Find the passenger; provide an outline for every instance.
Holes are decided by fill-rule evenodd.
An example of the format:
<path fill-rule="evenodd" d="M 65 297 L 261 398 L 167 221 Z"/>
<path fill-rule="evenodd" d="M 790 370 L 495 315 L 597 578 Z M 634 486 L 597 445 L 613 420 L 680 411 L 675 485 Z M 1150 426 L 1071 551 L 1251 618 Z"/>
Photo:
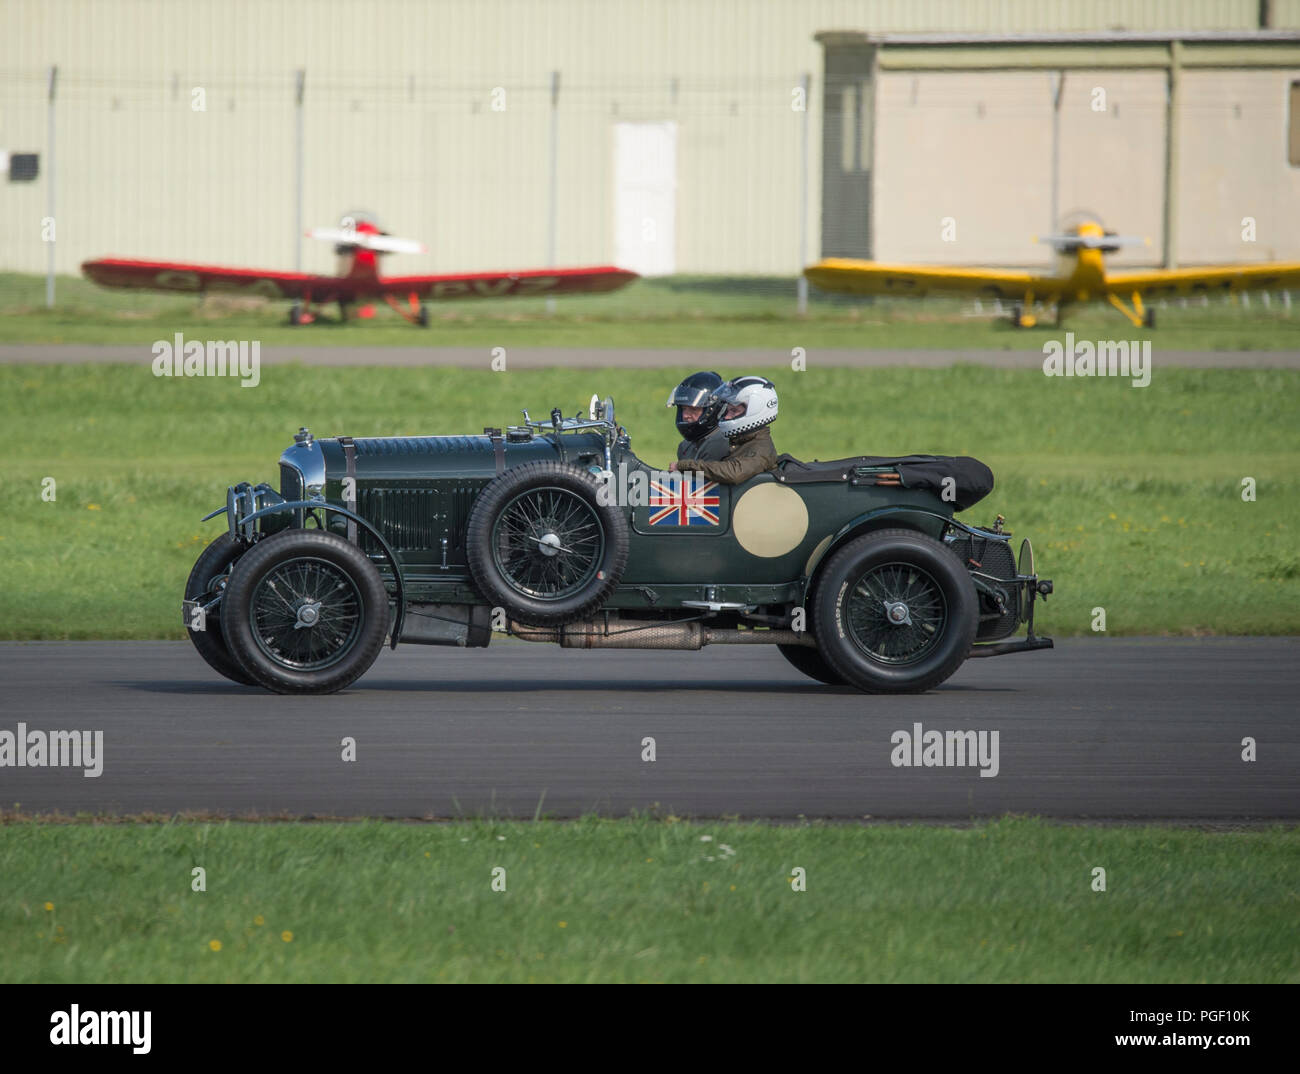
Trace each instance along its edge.
<path fill-rule="evenodd" d="M 722 403 L 709 401 L 711 393 L 723 384 L 723 379 L 715 372 L 698 372 L 686 378 L 675 388 L 666 406 L 677 408 L 676 426 L 683 439 L 677 446 L 677 459 L 720 461 L 728 457 L 729 447 L 727 440 L 717 429 Z"/>
<path fill-rule="evenodd" d="M 773 383 L 759 376 L 741 376 L 726 382 L 710 396 L 709 403 L 722 404 L 717 428 L 730 444 L 729 454 L 725 459 L 717 461 L 683 458 L 671 465 L 670 470 L 680 471 L 693 470 L 703 473 L 707 478 L 729 484 L 739 484 L 757 475 L 777 469 L 777 453 L 767 427 L 777 418 L 778 398 Z"/>

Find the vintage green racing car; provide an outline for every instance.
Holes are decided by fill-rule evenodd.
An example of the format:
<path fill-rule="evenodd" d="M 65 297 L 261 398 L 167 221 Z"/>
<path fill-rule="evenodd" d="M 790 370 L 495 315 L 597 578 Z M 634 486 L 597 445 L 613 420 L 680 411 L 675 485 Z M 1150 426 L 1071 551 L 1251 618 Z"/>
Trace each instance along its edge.
<path fill-rule="evenodd" d="M 280 488 L 243 482 L 226 490 L 226 530 L 206 547 L 189 575 L 183 621 L 198 652 L 212 668 L 233 681 L 282 693 L 327 693 L 344 689 L 370 668 L 385 642 L 486 647 L 494 632 L 571 648 L 701 649 L 706 644 L 768 645 L 811 679 L 872 693 L 919 692 L 943 683 L 967 658 L 1051 648 L 1052 640 L 1034 634 L 1035 601 L 1052 592 L 1052 582 L 1036 577 L 1029 540 L 1013 555 L 1001 517 L 988 529 L 967 525 L 952 517 L 988 494 L 994 484 L 989 469 L 975 459 L 920 455 L 804 462 L 782 455 L 777 469 L 736 485 L 709 482 L 700 475 L 656 472 L 635 457 L 611 399 L 593 399 L 585 414 L 536 420 L 475 435 L 316 439 L 303 428 L 280 458 Z M 1025 624 L 1027 637 L 1008 641 Z"/>

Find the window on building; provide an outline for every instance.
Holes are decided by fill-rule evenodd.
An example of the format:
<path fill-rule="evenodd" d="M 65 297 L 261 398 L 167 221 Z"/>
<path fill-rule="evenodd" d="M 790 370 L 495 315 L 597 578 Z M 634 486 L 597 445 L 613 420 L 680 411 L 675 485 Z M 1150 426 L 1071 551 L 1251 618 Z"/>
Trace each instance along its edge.
<path fill-rule="evenodd" d="M 35 153 L 11 153 L 8 160 L 8 177 L 11 182 L 28 182 L 33 181 L 38 177 L 39 169 L 39 156 Z"/>

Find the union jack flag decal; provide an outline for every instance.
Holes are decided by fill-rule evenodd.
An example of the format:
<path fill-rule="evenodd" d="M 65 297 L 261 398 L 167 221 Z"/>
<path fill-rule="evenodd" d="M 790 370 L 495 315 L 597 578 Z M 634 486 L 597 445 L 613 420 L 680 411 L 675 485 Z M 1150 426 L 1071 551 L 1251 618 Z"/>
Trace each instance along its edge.
<path fill-rule="evenodd" d="M 651 480 L 649 500 L 649 520 L 650 525 L 681 526 L 707 525 L 715 526 L 720 524 L 720 496 L 717 491 L 717 482 L 710 481 L 706 483 L 702 477 L 693 471 L 684 471 L 680 475 L 674 474 L 665 481 Z"/>

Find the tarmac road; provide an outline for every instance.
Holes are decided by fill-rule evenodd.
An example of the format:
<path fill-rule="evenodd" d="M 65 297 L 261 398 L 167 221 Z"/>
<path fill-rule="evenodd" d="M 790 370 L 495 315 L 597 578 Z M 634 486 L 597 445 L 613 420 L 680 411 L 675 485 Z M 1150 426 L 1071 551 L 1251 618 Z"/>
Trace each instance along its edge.
<path fill-rule="evenodd" d="M 187 642 L 0 643 L 1 731 L 102 730 L 104 771 L 94 779 L 73 768 L 0 767 L 0 806 L 25 812 L 164 812 L 420 817 L 618 814 L 654 808 L 684 816 L 966 819 L 1015 812 L 1059 818 L 1215 820 L 1300 819 L 1300 638 L 1130 639 L 1067 639 L 1050 652 L 969 661 L 945 686 L 924 696 L 879 697 L 819 685 L 796 672 L 772 649 L 720 647 L 689 653 L 563 650 L 549 645 L 505 641 L 479 651 L 408 646 L 389 652 L 350 691 L 327 697 L 282 697 L 227 682 L 206 668 Z M 918 723 L 928 730 L 998 731 L 998 775 L 981 777 L 979 767 L 894 767 L 891 736 Z M 343 737 L 356 738 L 356 762 L 341 761 Z M 1257 760 L 1241 759 L 1246 736 L 1256 741 Z M 656 760 L 641 760 L 646 737 L 655 739 Z"/>

